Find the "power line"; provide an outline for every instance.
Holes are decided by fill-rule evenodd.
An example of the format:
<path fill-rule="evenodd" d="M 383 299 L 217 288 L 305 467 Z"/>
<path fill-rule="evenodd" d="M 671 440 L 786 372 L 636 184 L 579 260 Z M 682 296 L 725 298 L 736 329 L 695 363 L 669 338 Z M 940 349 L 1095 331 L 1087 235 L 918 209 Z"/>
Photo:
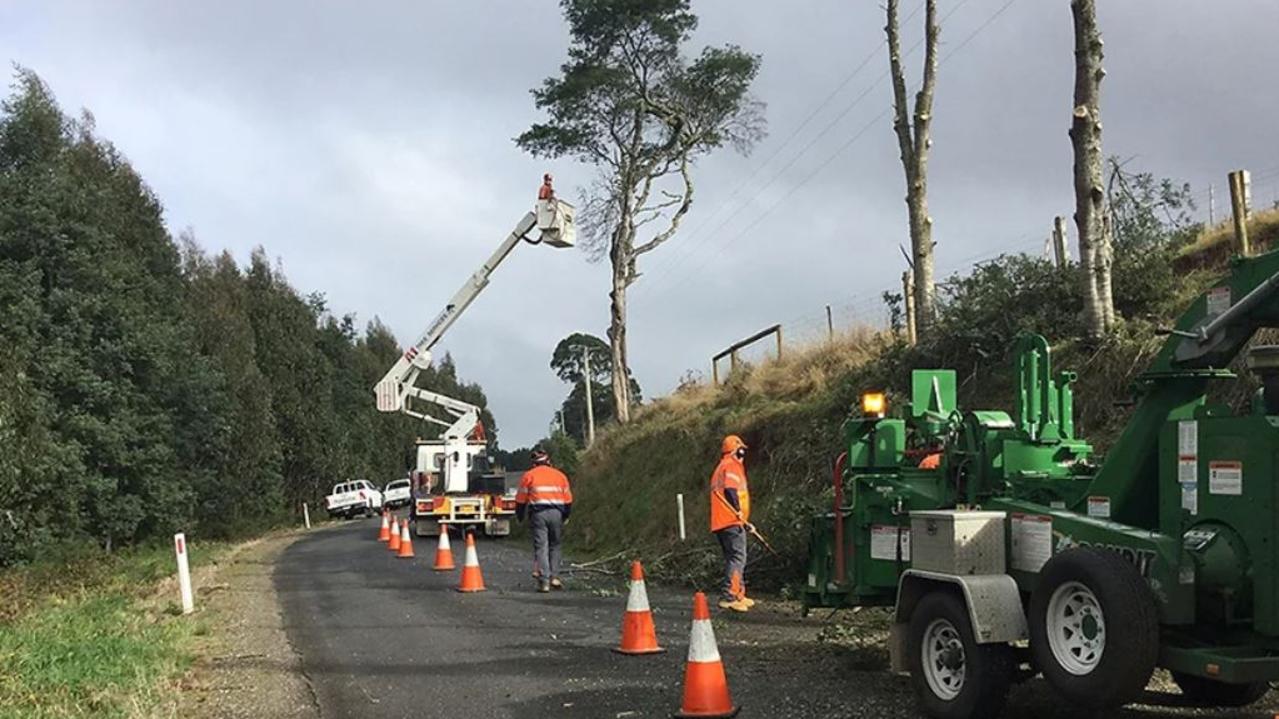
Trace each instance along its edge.
<path fill-rule="evenodd" d="M 739 210 L 748 206 L 792 167 L 823 137 L 827 134 L 868 96 L 889 73 L 886 69 L 795 155 L 764 184 L 756 188 L 755 193 L 738 207 Z M 689 233 L 679 244 L 679 249 L 684 250 L 678 260 L 672 252 L 665 262 L 649 273 L 651 281 L 640 287 L 652 286 L 653 281 L 666 276 L 682 261 L 697 253 L 703 246 L 693 239 L 696 233 Z M 761 164 L 748 178 L 737 186 L 729 200 L 718 207 L 715 215 L 729 203 L 778 152 L 774 152 L 766 162 Z M 870 62 L 885 44 L 886 40 L 881 42 L 858 66 L 845 82 L 840 85 L 840 89 Z M 736 218 L 735 213 L 730 213 L 711 231 L 711 235 L 717 234 Z M 961 0 L 943 16 L 941 22 L 945 22 L 970 0 Z M 906 56 L 912 55 L 923 43 L 923 38 L 907 49 Z M 919 6 L 905 21 L 910 21 L 923 6 Z M 818 112 L 814 111 L 805 121 L 801 127 L 805 126 Z M 698 226 L 698 231 L 710 223 L 711 215 L 708 221 Z M 823 108 L 835 94 L 833 92 L 822 105 Z"/>
<path fill-rule="evenodd" d="M 814 178 L 819 172 L 830 164 L 844 151 L 864 135 L 867 130 L 892 110 L 891 105 L 856 132 L 853 136 L 786 193 L 776 202 L 771 205 L 745 227 L 749 228 L 755 226 L 782 204 L 784 200 L 788 198 Z M 952 51 L 939 61 L 939 65 L 954 56 L 958 50 L 966 46 L 978 35 L 987 29 L 993 22 L 997 18 L 1005 12 L 1017 0 L 1008 0 L 972 32 Z M 677 284 L 686 280 L 687 276 L 703 269 L 710 260 L 714 259 L 716 253 L 712 253 L 710 257 L 695 265 L 691 271 L 686 268 L 684 272 L 676 274 Z M 742 238 L 745 234 L 745 229 L 735 234 L 725 235 L 723 240 L 716 246 L 721 248 L 729 242 Z M 869 89 L 854 101 L 854 105 L 869 94 Z M 876 83 L 889 75 L 887 71 L 877 78 Z M 651 281 L 642 287 L 653 287 L 655 283 Z M 728 221 L 732 219 L 731 215 L 721 226 L 726 225 Z M 957 5 L 951 12 L 951 14 L 961 6 Z"/>
<path fill-rule="evenodd" d="M 790 144 L 834 99 L 880 52 L 887 40 L 882 40 L 877 47 L 873 50 L 832 90 L 822 100 L 764 161 L 755 166 L 754 170 L 737 184 L 726 200 L 719 203 L 713 212 L 706 215 L 704 220 L 686 234 L 683 241 L 666 256 L 663 263 L 653 269 L 658 272 L 664 271 L 671 263 L 679 264 L 674 258 L 676 251 L 686 249 L 689 241 L 708 226 L 740 193 L 770 162 L 781 154 Z M 905 21 L 908 22 L 925 7 L 921 2 Z M 807 145 L 801 154 L 807 150 Z"/>

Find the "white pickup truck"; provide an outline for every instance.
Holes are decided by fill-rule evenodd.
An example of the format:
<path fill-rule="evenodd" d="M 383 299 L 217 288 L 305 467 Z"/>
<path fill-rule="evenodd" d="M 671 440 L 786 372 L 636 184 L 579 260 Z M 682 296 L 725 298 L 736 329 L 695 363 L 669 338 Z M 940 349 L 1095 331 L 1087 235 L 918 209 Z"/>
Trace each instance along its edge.
<path fill-rule="evenodd" d="M 411 480 L 407 479 L 399 479 L 390 482 L 383 488 L 383 500 L 386 507 L 394 509 L 409 505 L 412 499 Z"/>
<path fill-rule="evenodd" d="M 358 514 L 370 516 L 383 507 L 383 494 L 369 482 L 364 480 L 357 480 L 335 485 L 330 493 L 325 499 L 326 510 L 330 517 L 338 516 L 349 518 Z"/>

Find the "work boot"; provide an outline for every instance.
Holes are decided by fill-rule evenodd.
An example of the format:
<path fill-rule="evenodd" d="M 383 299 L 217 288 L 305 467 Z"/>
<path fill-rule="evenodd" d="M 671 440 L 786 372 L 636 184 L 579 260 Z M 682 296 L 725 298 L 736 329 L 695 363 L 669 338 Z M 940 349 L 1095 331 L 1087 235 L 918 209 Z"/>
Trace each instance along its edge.
<path fill-rule="evenodd" d="M 537 591 L 540 593 L 550 593 L 551 583 L 548 581 L 540 581 L 538 587 Z"/>
<path fill-rule="evenodd" d="M 721 609 L 725 609 L 741 613 L 747 612 L 749 608 L 741 599 L 735 599 L 731 600 L 727 599 L 722 599 L 718 603 L 718 605 Z"/>
<path fill-rule="evenodd" d="M 745 605 L 748 609 L 755 607 L 756 601 L 744 595 L 743 595 L 737 600 L 741 603 Z"/>
<path fill-rule="evenodd" d="M 563 582 L 557 577 L 553 577 L 550 581 L 550 588 L 557 590 L 562 590 L 564 587 Z"/>

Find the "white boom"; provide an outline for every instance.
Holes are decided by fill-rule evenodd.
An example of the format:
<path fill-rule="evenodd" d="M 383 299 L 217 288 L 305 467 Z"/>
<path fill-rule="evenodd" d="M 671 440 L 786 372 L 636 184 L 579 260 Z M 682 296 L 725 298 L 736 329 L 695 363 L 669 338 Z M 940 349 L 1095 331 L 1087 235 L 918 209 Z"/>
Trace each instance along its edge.
<path fill-rule="evenodd" d="M 415 385 L 421 371 L 432 366 L 431 350 L 489 283 L 491 275 L 520 241 L 560 248 L 573 246 L 575 240 L 574 207 L 553 197 L 548 177 L 535 210 L 525 214 L 493 253 L 453 296 L 416 342 L 406 350 L 374 388 L 378 411 L 399 412 L 445 427 L 440 439 L 444 442 L 444 484 L 446 493 L 466 490 L 467 439 L 478 425 L 480 407 Z M 434 405 L 443 409 L 450 419 L 441 419 L 430 414 L 421 405 Z M 540 232 L 537 240 L 529 239 L 528 234 L 535 228 Z"/>

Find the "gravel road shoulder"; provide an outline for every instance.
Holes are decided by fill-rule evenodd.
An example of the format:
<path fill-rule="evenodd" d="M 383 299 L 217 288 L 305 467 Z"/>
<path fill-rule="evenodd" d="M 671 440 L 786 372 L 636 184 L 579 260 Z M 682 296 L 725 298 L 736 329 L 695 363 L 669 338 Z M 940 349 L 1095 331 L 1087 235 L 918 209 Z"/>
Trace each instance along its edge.
<path fill-rule="evenodd" d="M 197 639 L 195 664 L 181 681 L 181 709 L 178 716 L 206 719 L 259 718 L 318 719 L 319 712 L 311 686 L 302 671 L 300 660 L 288 641 L 272 576 L 276 559 L 283 550 L 305 534 L 299 531 L 274 534 L 239 546 L 203 577 L 196 577 L 199 611 L 211 630 Z"/>

